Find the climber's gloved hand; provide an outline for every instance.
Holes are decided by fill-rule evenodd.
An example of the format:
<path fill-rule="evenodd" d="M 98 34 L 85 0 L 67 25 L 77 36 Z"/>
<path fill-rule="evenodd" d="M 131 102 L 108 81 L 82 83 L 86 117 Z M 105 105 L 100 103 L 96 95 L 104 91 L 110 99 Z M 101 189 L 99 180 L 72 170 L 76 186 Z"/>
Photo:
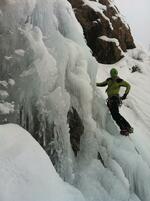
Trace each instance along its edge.
<path fill-rule="evenodd" d="M 127 96 L 127 94 L 124 94 L 121 98 L 121 100 L 125 100 Z"/>

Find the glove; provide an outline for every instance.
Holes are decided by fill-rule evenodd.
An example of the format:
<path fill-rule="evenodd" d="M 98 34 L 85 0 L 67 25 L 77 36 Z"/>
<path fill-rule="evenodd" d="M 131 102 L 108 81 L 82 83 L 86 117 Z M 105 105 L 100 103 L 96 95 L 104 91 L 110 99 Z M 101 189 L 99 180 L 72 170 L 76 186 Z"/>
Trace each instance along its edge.
<path fill-rule="evenodd" d="M 124 94 L 121 98 L 121 100 L 125 100 L 127 96 L 127 94 Z"/>

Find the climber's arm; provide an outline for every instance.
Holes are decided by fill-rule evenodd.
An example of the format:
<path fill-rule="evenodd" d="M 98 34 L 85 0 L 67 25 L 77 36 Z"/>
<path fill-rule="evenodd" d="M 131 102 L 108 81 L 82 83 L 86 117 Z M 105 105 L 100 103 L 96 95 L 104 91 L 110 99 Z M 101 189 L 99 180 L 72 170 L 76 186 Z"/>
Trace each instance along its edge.
<path fill-rule="evenodd" d="M 124 95 L 123 94 L 122 99 L 126 99 L 127 96 L 130 91 L 131 87 L 129 83 L 125 81 L 123 81 L 120 83 L 120 87 L 121 86 L 126 88 Z"/>
<path fill-rule="evenodd" d="M 108 83 L 106 79 L 105 81 L 100 83 L 96 83 L 96 86 L 100 87 L 104 87 L 107 86 Z"/>

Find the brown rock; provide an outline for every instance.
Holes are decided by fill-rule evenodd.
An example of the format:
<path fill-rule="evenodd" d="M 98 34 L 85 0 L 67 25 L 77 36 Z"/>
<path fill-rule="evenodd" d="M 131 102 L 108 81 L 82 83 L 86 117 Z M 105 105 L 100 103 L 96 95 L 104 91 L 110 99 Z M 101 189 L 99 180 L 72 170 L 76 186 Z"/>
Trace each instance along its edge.
<path fill-rule="evenodd" d="M 70 139 L 72 147 L 73 150 L 75 155 L 77 156 L 77 154 L 80 149 L 80 139 L 84 131 L 84 127 L 81 119 L 78 113 L 75 108 L 72 108 L 68 113 L 68 122 L 70 130 Z"/>
<path fill-rule="evenodd" d="M 84 4 L 82 0 L 68 0 L 71 4 L 74 9 L 77 18 L 83 28 L 84 34 L 87 41 L 87 45 L 89 46 L 98 62 L 108 64 L 112 64 L 118 61 L 122 58 L 121 52 L 115 44 L 116 43 L 99 40 L 98 37 L 105 35 L 109 38 L 114 38 L 118 39 L 121 49 L 125 52 L 129 49 L 135 48 L 135 46 L 131 32 L 129 26 L 126 25 L 119 16 L 120 14 L 117 8 L 116 7 L 112 7 L 109 1 L 107 0 L 99 0 L 100 3 L 104 5 L 107 9 L 103 12 L 104 14 L 109 20 L 108 20 L 99 12 L 97 12 L 90 7 Z M 111 28 L 110 23 L 111 22 L 113 29 Z"/>

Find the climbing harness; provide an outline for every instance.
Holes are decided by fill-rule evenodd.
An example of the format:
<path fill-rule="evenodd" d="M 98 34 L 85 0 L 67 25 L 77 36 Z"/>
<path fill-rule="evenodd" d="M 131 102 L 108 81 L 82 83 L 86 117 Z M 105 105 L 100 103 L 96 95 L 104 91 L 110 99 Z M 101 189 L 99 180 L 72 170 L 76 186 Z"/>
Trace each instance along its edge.
<path fill-rule="evenodd" d="M 113 100 L 112 97 L 106 99 L 106 103 L 109 108 L 111 108 L 113 102 L 116 101 L 119 107 L 123 106 L 122 105 L 122 101 L 120 97 L 121 96 L 113 96 L 114 98 Z"/>

